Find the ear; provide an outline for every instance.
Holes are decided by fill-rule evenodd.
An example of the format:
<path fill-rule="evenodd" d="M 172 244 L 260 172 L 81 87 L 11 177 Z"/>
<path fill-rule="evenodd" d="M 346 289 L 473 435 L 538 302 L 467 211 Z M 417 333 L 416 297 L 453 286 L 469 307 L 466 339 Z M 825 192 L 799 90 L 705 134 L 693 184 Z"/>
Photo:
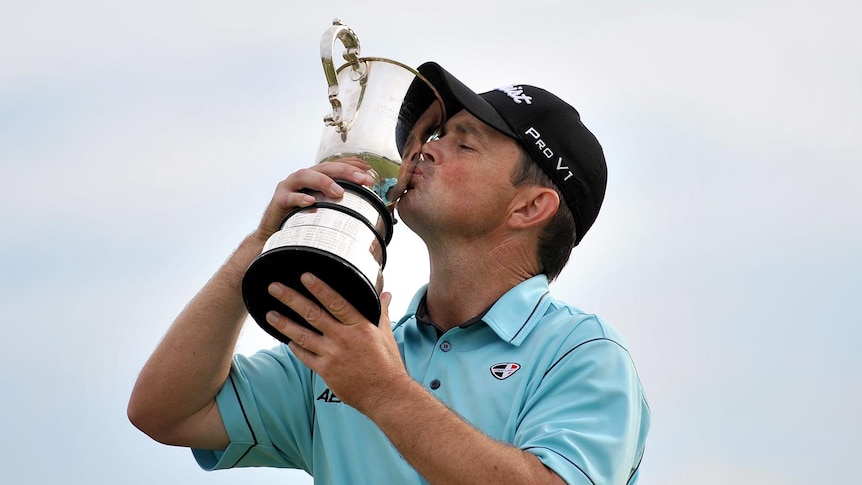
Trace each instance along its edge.
<path fill-rule="evenodd" d="M 542 227 L 549 221 L 558 210 L 560 202 L 559 195 L 551 188 L 539 186 L 529 186 L 524 188 L 516 198 L 509 219 L 509 226 L 516 229 L 526 229 L 534 227 Z"/>

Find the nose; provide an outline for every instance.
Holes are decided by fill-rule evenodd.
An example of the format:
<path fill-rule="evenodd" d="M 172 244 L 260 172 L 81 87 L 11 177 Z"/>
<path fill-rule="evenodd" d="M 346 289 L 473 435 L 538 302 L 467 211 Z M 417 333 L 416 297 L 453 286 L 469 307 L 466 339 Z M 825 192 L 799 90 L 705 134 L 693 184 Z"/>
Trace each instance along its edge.
<path fill-rule="evenodd" d="M 419 152 L 419 161 L 427 161 L 433 163 L 437 160 L 436 159 L 435 152 L 438 151 L 437 144 L 436 142 L 441 138 L 435 133 L 428 138 L 421 146 Z"/>
<path fill-rule="evenodd" d="M 435 163 L 435 157 L 430 150 L 426 150 L 427 145 L 423 146 L 418 155 L 418 162 L 426 162 Z"/>

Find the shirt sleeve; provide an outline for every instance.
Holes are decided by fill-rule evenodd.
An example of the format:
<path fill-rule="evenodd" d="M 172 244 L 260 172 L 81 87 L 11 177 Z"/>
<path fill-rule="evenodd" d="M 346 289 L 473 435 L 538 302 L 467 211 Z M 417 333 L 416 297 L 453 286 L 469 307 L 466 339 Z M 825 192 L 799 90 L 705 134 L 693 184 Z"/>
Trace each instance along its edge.
<path fill-rule="evenodd" d="M 313 403 L 311 397 L 311 371 L 300 362 L 284 344 L 275 348 L 258 352 L 250 356 L 238 355 L 234 357 L 229 377 L 215 398 L 231 444 L 223 451 L 192 449 L 194 456 L 200 466 L 206 470 L 260 466 L 303 469 L 311 474 L 312 456 Z"/>
<path fill-rule="evenodd" d="M 607 338 L 593 338 L 561 349 L 561 354 L 546 372 L 537 389 L 530 397 L 523 411 L 514 445 L 538 456 L 543 463 L 557 473 L 569 484 L 602 485 L 621 485 L 629 483 L 643 450 L 639 443 L 648 418 L 640 382 L 628 351 L 615 341 Z"/>

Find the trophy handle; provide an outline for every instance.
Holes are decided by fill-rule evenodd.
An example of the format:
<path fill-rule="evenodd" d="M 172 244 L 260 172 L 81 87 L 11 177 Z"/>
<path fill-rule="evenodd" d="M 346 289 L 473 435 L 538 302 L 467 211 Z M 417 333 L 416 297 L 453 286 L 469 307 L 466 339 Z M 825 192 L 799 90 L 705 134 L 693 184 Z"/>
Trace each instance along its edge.
<path fill-rule="evenodd" d="M 335 18 L 333 22 L 333 26 L 325 32 L 321 39 L 321 58 L 328 87 L 328 96 L 333 112 L 323 118 L 327 126 L 335 126 L 340 133 L 347 130 L 342 115 L 342 104 L 338 98 L 339 90 L 336 70 L 333 62 L 332 55 L 336 40 L 340 40 L 346 49 L 342 57 L 358 72 L 360 69 L 359 57 L 360 49 L 359 41 L 354 31 L 342 23 L 340 19 Z"/>

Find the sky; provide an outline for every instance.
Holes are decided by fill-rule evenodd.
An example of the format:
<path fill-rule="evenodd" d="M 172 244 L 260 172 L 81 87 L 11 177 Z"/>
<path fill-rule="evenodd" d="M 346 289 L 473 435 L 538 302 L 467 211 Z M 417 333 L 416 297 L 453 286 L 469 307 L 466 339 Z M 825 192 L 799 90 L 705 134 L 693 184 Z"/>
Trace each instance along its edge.
<path fill-rule="evenodd" d="M 544 87 L 573 104 L 603 145 L 609 168 L 608 190 L 600 216 L 551 290 L 557 297 L 605 318 L 624 333 L 654 414 L 639 485 L 816 484 L 858 482 L 862 399 L 862 321 L 856 309 L 862 289 L 862 31 L 857 26 L 862 7 L 857 1 L 627 1 L 439 2 L 423 7 L 403 2 L 278 2 L 267 0 L 77 1 L 35 0 L 0 3 L 0 324 L 4 343 L 0 358 L 2 400 L 0 458 L 3 483 L 132 484 L 311 484 L 304 471 L 260 469 L 203 472 L 187 450 L 155 443 L 128 423 L 125 409 L 136 375 L 174 318 L 256 224 L 280 179 L 313 163 L 328 104 L 319 53 L 320 38 L 337 16 L 357 32 L 364 55 L 391 58 L 412 66 L 435 59 L 477 92 L 520 82 Z M 427 259 L 421 242 L 403 224 L 397 225 L 384 275 L 396 316 L 427 277 Z M 249 321 L 238 344 L 238 352 L 249 353 L 276 343 Z"/>

